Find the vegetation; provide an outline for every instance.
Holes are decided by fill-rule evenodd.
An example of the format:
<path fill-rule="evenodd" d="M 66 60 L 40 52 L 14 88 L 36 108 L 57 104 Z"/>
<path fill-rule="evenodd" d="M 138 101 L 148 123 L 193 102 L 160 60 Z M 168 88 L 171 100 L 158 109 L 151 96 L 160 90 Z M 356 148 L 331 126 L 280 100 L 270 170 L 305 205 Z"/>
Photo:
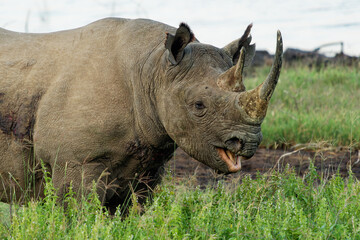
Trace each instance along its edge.
<path fill-rule="evenodd" d="M 46 198 L 40 202 L 31 202 L 21 208 L 17 207 L 10 226 L 0 224 L 0 238 L 23 239 L 330 239 L 360 239 L 360 183 L 351 176 L 346 180 L 338 176 L 333 176 L 330 180 L 326 180 L 317 173 L 314 167 L 310 167 L 309 172 L 302 178 L 297 177 L 294 172 L 288 169 L 285 173 L 274 173 L 268 176 L 259 176 L 255 179 L 245 178 L 227 185 L 220 181 L 215 188 L 208 188 L 204 190 L 189 187 L 184 184 L 175 185 L 169 174 L 161 186 L 156 189 L 152 204 L 147 204 L 143 215 L 139 214 L 134 194 L 133 205 L 127 218 L 122 218 L 120 209 L 114 217 L 110 217 L 102 208 L 94 192 L 79 202 L 74 199 L 71 193 L 65 198 L 68 205 L 67 210 L 56 204 L 55 190 L 49 180 L 46 186 Z"/>
<path fill-rule="evenodd" d="M 267 115 L 262 126 L 264 138 L 262 145 L 274 147 L 281 145 L 282 147 L 301 143 L 322 142 L 326 142 L 332 145 L 341 146 L 349 146 L 360 150 L 360 69 L 343 67 L 333 68 L 310 69 L 306 67 L 301 67 L 297 68 L 284 68 L 281 73 L 279 83 L 271 100 Z M 245 83 L 248 89 L 255 87 L 263 81 L 268 73 L 269 69 L 265 68 L 258 68 L 253 76 L 247 78 Z"/>
<path fill-rule="evenodd" d="M 311 164 L 308 173 L 301 177 L 297 176 L 292 169 L 288 168 L 282 173 L 274 172 L 257 176 L 256 180 L 249 177 L 234 179 L 232 183 L 218 181 L 216 185 L 201 189 L 191 184 L 189 180 L 176 181 L 169 172 L 162 183 L 154 191 L 154 196 L 151 203 L 146 203 L 144 213 L 140 214 L 135 192 L 131 195 L 132 206 L 126 218 L 121 207 L 114 216 L 109 216 L 106 210 L 102 208 L 95 192 L 77 201 L 71 191 L 66 197 L 67 209 L 57 202 L 56 191 L 47 177 L 45 199 L 38 201 L 31 201 L 24 206 L 11 205 L 11 215 L 7 204 L 0 204 L 0 239 L 360 239 L 360 184 L 349 169 L 349 178 L 345 179 L 337 175 L 326 178 Z M 301 143 L 325 142 L 335 146 L 347 146 L 353 149 L 360 149 L 360 85 L 359 68 L 339 68 L 311 69 L 300 67 L 283 69 L 279 83 L 268 109 L 268 116 L 263 124 L 264 146 L 275 147 L 280 146 L 284 147 Z M 270 69 L 260 68 L 246 78 L 246 84 L 249 89 L 261 83 Z"/>

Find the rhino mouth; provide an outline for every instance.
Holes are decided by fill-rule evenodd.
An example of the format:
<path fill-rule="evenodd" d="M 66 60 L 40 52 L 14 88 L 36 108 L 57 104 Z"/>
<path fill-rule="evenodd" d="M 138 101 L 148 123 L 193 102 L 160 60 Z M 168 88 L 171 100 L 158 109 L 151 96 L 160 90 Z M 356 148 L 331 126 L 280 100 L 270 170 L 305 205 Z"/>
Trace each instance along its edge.
<path fill-rule="evenodd" d="M 234 154 L 234 153 L 227 149 L 218 147 L 216 149 L 220 157 L 226 164 L 228 168 L 228 171 L 232 173 L 238 172 L 241 168 L 241 161 L 243 158 L 242 156 Z"/>

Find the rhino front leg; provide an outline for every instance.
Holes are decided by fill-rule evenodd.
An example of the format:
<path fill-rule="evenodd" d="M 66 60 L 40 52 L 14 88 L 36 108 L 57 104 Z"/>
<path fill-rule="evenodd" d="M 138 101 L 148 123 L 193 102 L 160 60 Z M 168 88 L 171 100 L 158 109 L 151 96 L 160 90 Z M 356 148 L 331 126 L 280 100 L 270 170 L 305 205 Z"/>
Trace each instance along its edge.
<path fill-rule="evenodd" d="M 79 199 L 83 196 L 87 196 L 92 190 L 94 186 L 100 200 L 103 206 L 109 197 L 110 198 L 115 194 L 116 184 L 110 178 L 110 174 L 107 168 L 101 163 L 85 162 L 81 163 L 69 161 L 67 162 L 57 163 L 55 162 L 52 167 L 52 178 L 53 184 L 57 192 L 60 201 L 63 201 L 67 193 L 69 193 L 71 187 L 73 192 L 76 194 L 76 198 Z"/>

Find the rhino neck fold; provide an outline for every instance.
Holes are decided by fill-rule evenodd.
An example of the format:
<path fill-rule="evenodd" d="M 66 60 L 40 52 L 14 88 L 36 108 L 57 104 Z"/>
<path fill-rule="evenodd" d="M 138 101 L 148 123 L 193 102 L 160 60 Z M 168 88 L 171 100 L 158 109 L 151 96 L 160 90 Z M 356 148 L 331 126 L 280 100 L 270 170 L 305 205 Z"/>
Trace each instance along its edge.
<path fill-rule="evenodd" d="M 140 65 L 139 73 L 139 79 L 136 81 L 132 81 L 133 85 L 134 99 L 134 114 L 136 131 L 139 132 L 139 136 L 143 137 L 145 142 L 151 146 L 157 148 L 167 148 L 170 143 L 171 148 L 175 148 L 172 145 L 173 141 L 168 135 L 159 117 L 158 111 L 157 96 L 162 88 L 162 84 L 164 84 L 164 79 L 160 76 L 163 76 L 162 70 L 163 56 L 164 51 L 162 47 L 165 38 L 158 41 L 158 43 L 150 52 L 146 53 Z"/>

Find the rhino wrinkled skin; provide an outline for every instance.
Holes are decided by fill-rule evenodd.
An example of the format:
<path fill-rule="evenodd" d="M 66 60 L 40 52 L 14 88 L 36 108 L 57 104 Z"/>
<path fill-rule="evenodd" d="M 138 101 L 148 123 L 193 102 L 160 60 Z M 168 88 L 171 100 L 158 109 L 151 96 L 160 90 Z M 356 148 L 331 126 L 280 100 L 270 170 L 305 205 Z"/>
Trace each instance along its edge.
<path fill-rule="evenodd" d="M 257 88 L 247 91 L 243 83 L 243 67 L 250 64 L 256 48 L 251 43 L 250 24 L 242 36 L 221 49 L 199 42 L 185 23 L 176 28 L 151 20 L 141 19 L 136 20 L 107 18 L 77 29 L 46 34 L 30 34 L 0 30 L 0 201 L 23 201 L 28 196 L 42 197 L 44 184 L 41 160 L 51 176 L 60 198 L 67 192 L 70 184 L 75 192 L 89 190 L 95 182 L 98 195 L 103 204 L 113 209 L 124 201 L 132 183 L 134 191 L 148 191 L 158 183 L 164 163 L 169 160 L 177 146 L 199 161 L 223 173 L 235 172 L 241 170 L 241 160 L 250 158 L 255 152 L 262 138 L 261 127 L 269 101 L 278 80 L 281 66 L 282 42 L 279 31 L 274 63 L 267 79 Z"/>

